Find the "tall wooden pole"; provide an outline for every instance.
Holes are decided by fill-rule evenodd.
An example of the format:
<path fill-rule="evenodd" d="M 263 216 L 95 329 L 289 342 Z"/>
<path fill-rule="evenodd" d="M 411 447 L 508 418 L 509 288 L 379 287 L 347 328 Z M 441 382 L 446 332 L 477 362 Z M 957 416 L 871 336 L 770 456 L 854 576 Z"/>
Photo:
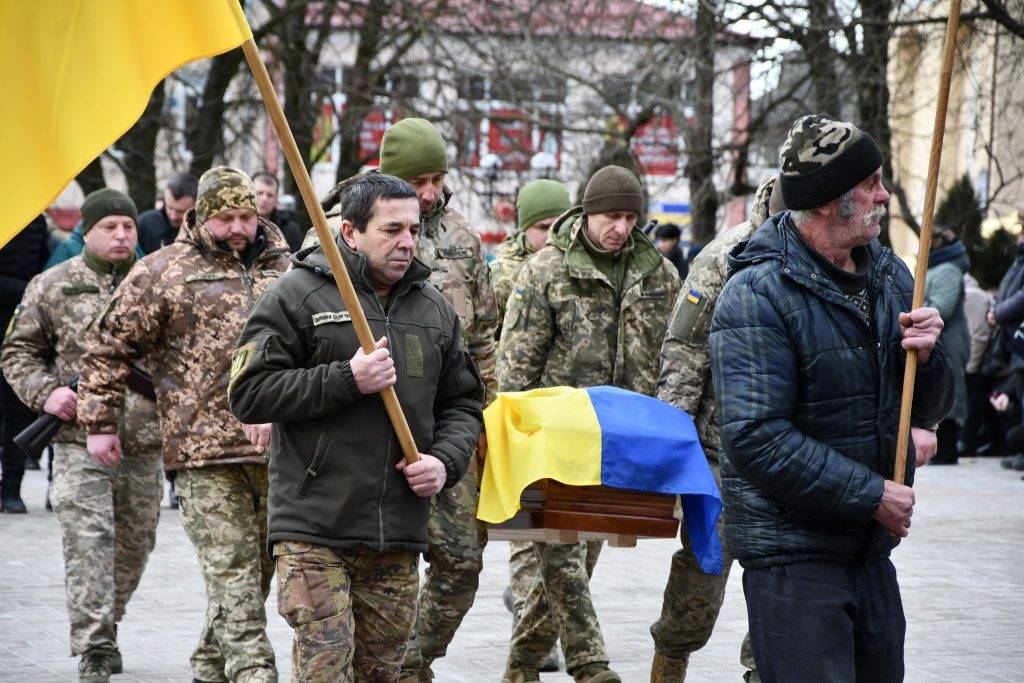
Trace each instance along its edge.
<path fill-rule="evenodd" d="M 925 282 L 933 229 L 933 216 L 936 199 L 938 177 L 943 141 L 958 27 L 962 0 L 951 0 L 948 20 L 946 29 L 943 60 L 939 86 L 926 188 L 925 203 L 915 275 L 915 284 L 912 302 L 912 309 L 920 308 L 923 304 Z M 907 352 L 901 405 L 895 466 L 893 478 L 896 483 L 904 483 L 909 440 L 911 413 L 918 360 L 917 351 L 911 350 Z"/>
<path fill-rule="evenodd" d="M 306 169 L 271 80 L 254 42 L 251 38 L 241 44 L 244 54 L 283 148 L 286 159 L 317 233 L 323 250 L 330 266 L 337 286 L 350 315 L 358 339 L 365 353 L 370 354 L 375 350 L 375 341 L 334 238 L 330 232 L 324 212 L 318 200 L 310 177 Z M 400 444 L 407 463 L 415 462 L 419 459 L 418 450 L 393 387 L 389 387 L 380 392 Z"/>

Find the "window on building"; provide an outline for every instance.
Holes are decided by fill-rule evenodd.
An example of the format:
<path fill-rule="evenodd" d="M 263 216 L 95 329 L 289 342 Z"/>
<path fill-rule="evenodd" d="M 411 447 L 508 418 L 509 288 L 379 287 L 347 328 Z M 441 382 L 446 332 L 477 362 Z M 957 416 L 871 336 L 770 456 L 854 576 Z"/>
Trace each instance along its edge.
<path fill-rule="evenodd" d="M 465 100 L 474 102 L 486 99 L 486 81 L 485 77 L 477 75 L 462 75 L 457 80 L 457 93 L 459 98 Z"/>

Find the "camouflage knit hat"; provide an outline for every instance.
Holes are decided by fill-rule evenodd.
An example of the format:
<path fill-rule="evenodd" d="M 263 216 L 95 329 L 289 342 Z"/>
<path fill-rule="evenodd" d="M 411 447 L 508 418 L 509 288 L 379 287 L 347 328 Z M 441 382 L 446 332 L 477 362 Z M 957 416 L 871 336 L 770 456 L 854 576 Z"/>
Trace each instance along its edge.
<path fill-rule="evenodd" d="M 380 151 L 380 172 L 404 179 L 409 179 L 427 173 L 448 172 L 447 150 L 443 139 L 433 124 L 423 118 L 407 118 L 398 122 L 386 131 L 382 139 Z"/>
<path fill-rule="evenodd" d="M 560 215 L 572 207 L 571 200 L 568 192 L 562 184 L 556 181 L 547 179 L 540 179 L 529 183 L 520 190 L 516 200 L 516 207 L 518 215 L 518 230 L 525 230 L 535 223 L 542 220 Z"/>
<path fill-rule="evenodd" d="M 113 188 L 102 188 L 91 193 L 86 197 L 81 208 L 82 231 L 85 235 L 99 220 L 112 215 L 122 215 L 130 217 L 137 223 L 137 208 L 132 199 L 125 194 Z"/>
<path fill-rule="evenodd" d="M 825 205 L 842 195 L 873 174 L 883 163 L 882 153 L 872 137 L 850 123 L 837 121 L 825 115 L 811 114 L 802 117 L 795 122 L 782 148 L 780 156 L 782 172 L 781 178 L 783 197 L 786 207 L 792 210 L 806 210 Z"/>
<path fill-rule="evenodd" d="M 257 212 L 257 197 L 254 185 L 249 176 L 240 170 L 225 166 L 217 166 L 206 171 L 199 180 L 197 197 L 195 207 L 197 222 L 201 224 L 214 215 L 227 210 L 239 208 L 249 208 Z"/>

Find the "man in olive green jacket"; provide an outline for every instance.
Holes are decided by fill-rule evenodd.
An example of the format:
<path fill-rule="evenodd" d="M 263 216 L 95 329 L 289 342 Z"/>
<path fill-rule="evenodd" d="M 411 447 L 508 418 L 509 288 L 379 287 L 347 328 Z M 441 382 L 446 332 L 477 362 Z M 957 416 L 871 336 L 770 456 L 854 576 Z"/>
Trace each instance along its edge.
<path fill-rule="evenodd" d="M 500 391 L 521 391 L 542 387 L 611 385 L 653 396 L 660 367 L 659 350 L 680 284 L 676 271 L 635 225 L 644 203 L 639 179 L 624 167 L 610 166 L 599 170 L 588 183 L 582 205 L 562 215 L 552 228 L 549 245 L 529 258 L 520 271 L 509 299 L 499 344 L 497 370 Z M 546 656 L 559 637 L 566 655 L 566 668 L 577 681 L 603 682 L 620 680 L 608 667 L 608 658 L 589 593 L 585 558 L 586 544 L 534 544 L 542 581 L 534 582 L 512 636 L 506 679 L 513 681 L 539 680 L 535 666 Z"/>
<path fill-rule="evenodd" d="M 342 195 L 339 247 L 378 345 L 370 355 L 363 353 L 321 248 L 300 251 L 293 269 L 278 281 L 257 304 L 243 330 L 233 357 L 229 395 L 232 412 L 245 423 L 273 422 L 270 472 L 269 537 L 280 575 L 279 612 L 295 630 L 292 668 L 297 679 L 397 681 L 416 614 L 418 554 L 428 550 L 427 522 L 431 496 L 458 483 L 475 448 L 481 425 L 481 383 L 463 342 L 459 318 L 453 306 L 427 280 L 430 270 L 413 258 L 420 219 L 415 193 L 406 182 L 385 174 L 371 174 L 348 185 Z M 418 462 L 407 465 L 378 393 L 394 385 L 421 455 Z"/>

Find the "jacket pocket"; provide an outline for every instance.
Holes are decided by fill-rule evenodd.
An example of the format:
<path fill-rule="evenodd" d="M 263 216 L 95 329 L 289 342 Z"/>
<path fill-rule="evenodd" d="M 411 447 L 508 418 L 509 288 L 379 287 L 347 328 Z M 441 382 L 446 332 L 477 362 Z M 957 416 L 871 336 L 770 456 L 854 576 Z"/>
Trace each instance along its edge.
<path fill-rule="evenodd" d="M 323 432 L 318 439 L 310 462 L 306 469 L 302 480 L 297 491 L 298 498 L 305 498 L 314 480 L 319 474 L 322 468 L 327 453 L 334 436 L 329 436 L 327 432 Z"/>

